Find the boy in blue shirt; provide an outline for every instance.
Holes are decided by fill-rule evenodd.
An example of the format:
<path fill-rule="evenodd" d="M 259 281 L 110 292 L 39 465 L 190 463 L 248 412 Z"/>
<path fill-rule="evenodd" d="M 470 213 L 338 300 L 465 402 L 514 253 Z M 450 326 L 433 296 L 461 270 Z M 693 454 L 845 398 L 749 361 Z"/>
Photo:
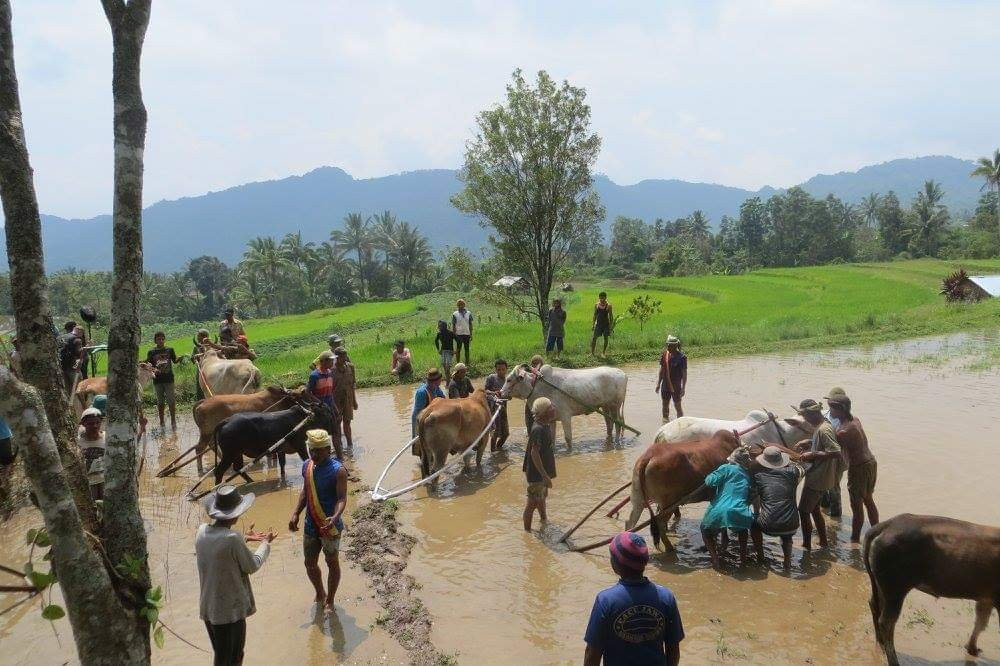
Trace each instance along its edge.
<path fill-rule="evenodd" d="M 600 592 L 595 601 L 585 636 L 587 645 L 584 660 L 585 666 L 600 666 L 602 659 L 605 666 L 638 666 L 667 664 L 673 666 L 679 663 L 679 644 L 684 637 L 681 619 L 674 596 L 670 590 L 652 582 L 642 574 L 649 559 L 649 553 L 644 539 L 635 533 L 622 532 L 613 539 L 609 547 L 612 569 L 621 577 L 617 584 Z"/>

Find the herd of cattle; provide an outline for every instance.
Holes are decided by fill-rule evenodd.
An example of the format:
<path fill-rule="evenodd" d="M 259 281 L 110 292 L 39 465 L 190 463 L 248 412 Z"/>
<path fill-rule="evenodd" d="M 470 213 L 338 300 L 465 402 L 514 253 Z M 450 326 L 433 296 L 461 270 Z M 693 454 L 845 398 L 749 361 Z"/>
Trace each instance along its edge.
<path fill-rule="evenodd" d="M 978 654 L 977 639 L 986 626 L 994 607 L 1000 612 L 1000 529 L 947 518 L 904 514 L 878 524 L 867 533 L 862 556 L 872 584 L 871 607 L 876 636 L 891 665 L 898 663 L 893 643 L 894 627 L 907 593 L 914 588 L 936 596 L 976 600 L 975 627 L 966 647 L 970 654 Z M 194 404 L 193 417 L 199 431 L 199 441 L 190 449 L 201 473 L 204 455 L 212 448 L 215 452 L 214 477 L 218 484 L 228 468 L 243 474 L 243 457 L 259 457 L 280 439 L 286 438 L 279 454 L 279 468 L 284 479 L 284 453 L 295 453 L 306 460 L 305 426 L 325 429 L 338 440 L 339 429 L 329 409 L 305 390 L 270 386 L 258 391 L 260 373 L 250 360 L 226 360 L 210 349 L 200 360 L 199 380 L 207 398 Z M 673 548 L 666 536 L 667 507 L 708 498 L 698 494 L 706 476 L 742 446 L 755 455 L 766 445 L 777 445 L 797 461 L 796 443 L 811 436 L 814 428 L 801 417 L 781 418 L 756 409 L 737 422 L 684 416 L 662 426 L 634 464 L 627 529 L 635 526 L 644 511 L 650 511 L 653 539 Z M 509 372 L 499 397 L 532 401 L 544 395 L 554 404 L 568 450 L 572 447 L 572 417 L 598 411 L 604 416 L 608 443 L 621 438 L 628 376 L 618 368 L 561 369 L 546 365 L 537 370 L 521 365 Z M 420 455 L 424 478 L 444 467 L 449 456 L 465 451 L 488 426 L 492 413 L 486 392 L 481 387 L 465 398 L 433 400 L 418 417 L 418 438 L 415 449 Z M 95 394 L 107 391 L 104 377 L 79 382 L 73 404 L 81 412 Z M 152 368 L 141 362 L 137 390 L 143 391 L 153 377 Z M 475 460 L 480 466 L 488 437 L 480 437 Z M 183 465 L 172 463 L 159 474 L 171 473 Z"/>

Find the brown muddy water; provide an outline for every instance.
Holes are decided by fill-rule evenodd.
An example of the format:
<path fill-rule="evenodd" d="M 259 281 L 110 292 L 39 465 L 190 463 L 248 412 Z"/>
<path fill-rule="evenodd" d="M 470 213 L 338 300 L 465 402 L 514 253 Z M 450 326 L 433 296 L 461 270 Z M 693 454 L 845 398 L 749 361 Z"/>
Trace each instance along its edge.
<path fill-rule="evenodd" d="M 399 521 L 417 540 L 407 570 L 420 583 L 419 595 L 433 616 L 432 642 L 459 662 L 540 664 L 580 662 L 583 654 L 583 633 L 595 592 L 615 582 L 603 548 L 586 555 L 569 553 L 557 543 L 560 535 L 601 498 L 630 477 L 633 462 L 660 425 L 654 366 L 630 366 L 626 420 L 644 433 L 620 446 L 604 447 L 601 418 L 578 418 L 573 453 L 557 445 L 557 478 L 549 500 L 549 524 L 529 535 L 519 525 L 524 502 L 522 402 L 512 402 L 509 452 L 486 457 L 483 471 L 450 475 L 434 493 L 423 489 L 400 499 Z M 903 512 L 929 513 L 1000 525 L 1000 441 L 995 424 L 1000 407 L 1000 371 L 968 371 L 969 353 L 996 351 L 996 338 L 956 336 L 856 349 L 705 361 L 690 358 L 690 380 L 685 405 L 687 414 L 735 418 L 762 406 L 783 415 L 803 397 L 820 397 L 835 384 L 847 388 L 880 462 L 876 501 L 884 518 Z M 696 530 L 705 505 L 686 506 L 673 538 L 678 554 L 656 556 L 646 573 L 654 580 L 671 588 L 678 598 L 686 630 L 681 656 L 690 663 L 737 661 L 749 663 L 884 664 L 874 642 L 868 605 L 869 585 L 856 548 L 848 543 L 849 518 L 830 522 L 832 551 L 808 556 L 796 546 L 791 575 L 755 568 L 712 571 Z M 316 619 L 301 561 L 301 536 L 288 536 L 286 523 L 301 484 L 297 463 L 288 461 L 290 486 L 280 486 L 272 469 L 254 488 L 259 498 L 243 523 L 275 528 L 280 535 L 264 568 L 252 577 L 259 609 L 248 625 L 247 662 L 344 663 L 402 663 L 408 656 L 378 625 L 379 608 L 359 570 L 346 566 L 335 616 Z M 209 645 L 199 620 L 193 537 L 203 512 L 181 496 L 195 475 L 188 470 L 180 479 L 142 479 L 143 511 L 149 525 L 152 577 L 168 591 L 163 617 L 171 628 L 201 647 Z M 915 591 L 909 595 L 897 628 L 896 645 L 904 664 L 964 663 L 963 647 L 973 624 L 972 602 L 939 600 Z M 390 455 L 408 439 L 412 387 L 364 390 L 355 425 L 354 471 L 370 485 Z M 0 616 L 0 664 L 73 663 L 72 637 L 65 619 L 51 628 L 34 605 Z M 36 513 L 23 510 L 1 528 L 0 563 L 15 564 L 25 560 L 24 531 L 40 522 Z M 168 636 L 166 648 L 153 651 L 156 663 L 207 663 L 207 656 Z M 172 437 L 149 440 L 147 470 L 174 457 L 178 443 Z M 602 517 L 590 520 L 576 535 L 581 543 L 621 530 L 621 522 Z M 994 617 L 980 640 L 981 663 L 999 663 L 1000 645 Z M 416 459 L 405 456 L 389 476 L 389 486 L 417 478 Z M 179 441 L 185 448 L 192 440 L 191 423 L 184 419 Z M 780 557 L 776 542 L 771 541 L 768 553 Z M 11 602 L 0 595 L 0 611 Z"/>

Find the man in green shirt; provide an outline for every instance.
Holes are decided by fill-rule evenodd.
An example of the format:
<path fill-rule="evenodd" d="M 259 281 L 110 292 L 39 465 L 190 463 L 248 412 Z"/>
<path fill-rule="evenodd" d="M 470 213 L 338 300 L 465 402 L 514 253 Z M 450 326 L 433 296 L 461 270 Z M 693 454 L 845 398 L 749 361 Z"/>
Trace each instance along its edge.
<path fill-rule="evenodd" d="M 797 408 L 793 407 L 815 430 L 811 439 L 800 442 L 798 448 L 807 449 L 800 457 L 800 461 L 812 464 L 806 473 L 798 508 L 800 516 L 803 536 L 803 548 L 810 550 L 814 520 L 821 548 L 828 547 L 825 521 L 819 506 L 820 499 L 824 492 L 834 487 L 837 480 L 838 467 L 842 465 L 842 455 L 833 426 L 823 417 L 821 404 L 810 398 L 801 401 Z"/>

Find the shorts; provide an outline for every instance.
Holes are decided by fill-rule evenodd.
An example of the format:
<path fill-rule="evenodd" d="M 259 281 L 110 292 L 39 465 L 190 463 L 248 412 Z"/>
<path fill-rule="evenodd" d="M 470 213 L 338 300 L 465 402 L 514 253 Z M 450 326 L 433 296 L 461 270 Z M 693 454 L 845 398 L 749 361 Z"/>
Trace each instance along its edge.
<path fill-rule="evenodd" d="M 494 434 L 494 438 L 500 440 L 504 440 L 510 435 L 508 417 L 505 404 L 499 408 L 502 412 L 496 419 L 493 426 Z"/>
<path fill-rule="evenodd" d="M 173 382 L 153 384 L 158 406 L 159 405 L 167 404 L 171 405 L 175 404 L 175 386 Z"/>
<path fill-rule="evenodd" d="M 328 556 L 335 555 L 340 549 L 340 545 L 341 539 L 340 535 L 333 537 L 323 537 L 313 536 L 306 534 L 303 540 L 303 550 L 305 558 L 310 560 L 318 558 L 321 551 Z"/>
<path fill-rule="evenodd" d="M 817 509 L 820 501 L 825 491 L 821 490 L 816 490 L 811 488 L 803 487 L 801 493 L 798 507 L 800 511 L 810 513 Z"/>
<path fill-rule="evenodd" d="M 796 514 L 796 523 L 794 528 L 786 529 L 775 529 L 773 525 L 767 525 L 761 520 L 759 515 L 754 515 L 753 526 L 755 528 L 765 535 L 777 537 L 790 537 L 798 531 L 799 527 Z"/>
<path fill-rule="evenodd" d="M 529 482 L 527 486 L 527 498 L 537 500 L 545 499 L 548 493 L 548 489 L 544 482 Z"/>
<path fill-rule="evenodd" d="M 546 346 L 546 351 L 549 352 L 553 351 L 553 349 L 557 349 L 561 352 L 564 348 L 564 340 L 563 336 L 548 336 Z"/>
<path fill-rule="evenodd" d="M 334 400 L 336 411 L 341 421 L 345 422 L 349 422 L 353 420 L 353 403 L 352 396 L 348 394 L 340 396 L 335 395 Z"/>
<path fill-rule="evenodd" d="M 611 333 L 609 326 L 605 326 L 597 325 L 593 330 L 593 339 L 595 340 L 599 337 L 603 336 L 605 338 L 609 337 Z"/>
<path fill-rule="evenodd" d="M 454 354 L 453 350 L 444 349 L 440 351 L 441 363 L 445 366 L 449 366 L 453 365 L 453 358 Z"/>
<path fill-rule="evenodd" d="M 847 473 L 848 477 L 847 484 L 850 498 L 852 502 L 859 502 L 873 494 L 877 478 L 877 463 L 874 459 L 867 462 L 850 466 Z"/>

